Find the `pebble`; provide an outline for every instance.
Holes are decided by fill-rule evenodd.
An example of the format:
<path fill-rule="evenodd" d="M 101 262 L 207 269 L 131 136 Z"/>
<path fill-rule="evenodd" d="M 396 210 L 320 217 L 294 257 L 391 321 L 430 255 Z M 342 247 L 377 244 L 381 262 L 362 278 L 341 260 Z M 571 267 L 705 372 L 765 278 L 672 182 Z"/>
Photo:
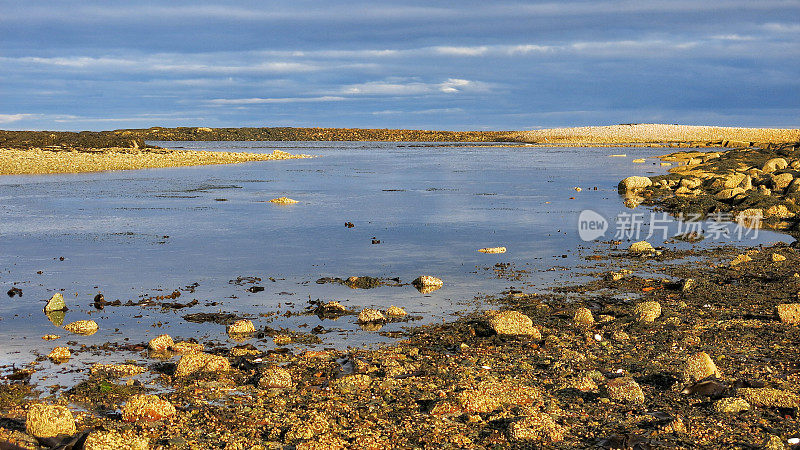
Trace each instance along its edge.
<path fill-rule="evenodd" d="M 162 334 L 157 337 L 150 340 L 148 344 L 148 348 L 153 351 L 158 352 L 166 352 L 174 343 L 172 337 L 167 334 Z"/>
<path fill-rule="evenodd" d="M 69 409 L 63 406 L 50 405 L 46 404 L 32 404 L 29 409 L 26 416 L 26 432 L 31 435 L 40 438 L 54 437 L 60 434 L 71 435 L 76 434 L 76 429 L 74 417 Z"/>
<path fill-rule="evenodd" d="M 130 397 L 122 409 L 122 420 L 128 422 L 148 422 L 161 420 L 175 415 L 176 411 L 175 407 L 168 401 L 162 399 L 156 395 L 135 395 Z"/>
<path fill-rule="evenodd" d="M 251 333 L 255 332 L 255 328 L 252 321 L 245 319 L 241 319 L 231 324 L 226 327 L 226 332 L 229 334 L 244 334 Z"/>
<path fill-rule="evenodd" d="M 280 198 L 276 198 L 269 200 L 270 203 L 281 204 L 285 205 L 288 204 L 295 204 L 300 202 L 286 197 L 278 197 Z"/>
<path fill-rule="evenodd" d="M 786 304 L 779 304 L 776 308 L 776 312 L 782 323 L 795 325 L 800 324 L 800 303 L 790 303 Z"/>
<path fill-rule="evenodd" d="M 407 313 L 403 308 L 392 305 L 387 310 L 387 315 L 390 317 L 403 317 L 407 315 Z"/>
<path fill-rule="evenodd" d="M 631 377 L 621 377 L 610 380 L 605 384 L 610 398 L 614 400 L 635 403 L 644 403 L 644 395 L 642 390 L 638 383 Z"/>
<path fill-rule="evenodd" d="M 44 312 L 63 311 L 67 309 L 62 293 L 55 293 L 47 303 L 44 308 Z"/>
<path fill-rule="evenodd" d="M 649 242 L 645 241 L 639 241 L 631 244 L 629 248 L 629 252 L 642 254 L 645 253 L 654 253 L 655 251 L 654 247 Z"/>
<path fill-rule="evenodd" d="M 686 362 L 683 372 L 684 379 L 688 382 L 693 382 L 701 380 L 710 376 L 721 378 L 721 374 L 711 357 L 705 352 L 699 352 L 689 357 Z"/>
<path fill-rule="evenodd" d="M 595 320 L 591 312 L 588 308 L 582 307 L 577 309 L 574 315 L 574 321 L 577 325 L 590 326 L 594 324 Z"/>
<path fill-rule="evenodd" d="M 209 372 L 216 373 L 229 371 L 231 368 L 229 361 L 224 357 L 205 353 L 191 353 L 182 356 L 177 365 L 175 376 L 181 377 L 191 375 L 196 373 Z"/>
<path fill-rule="evenodd" d="M 359 313 L 357 321 L 362 324 L 373 323 L 378 323 L 387 321 L 387 319 L 382 312 L 374 309 L 365 308 Z"/>
<path fill-rule="evenodd" d="M 97 332 L 99 328 L 96 322 L 92 320 L 80 320 L 67 324 L 64 328 L 66 331 L 77 334 L 86 335 L 91 335 Z"/>
<path fill-rule="evenodd" d="M 443 281 L 436 277 L 424 275 L 425 276 L 420 276 L 411 283 L 416 286 L 436 286 L 440 287 L 443 286 Z"/>
<path fill-rule="evenodd" d="M 101 431 L 97 430 L 90 433 L 83 446 L 84 450 L 146 450 L 150 449 L 149 438 L 137 436 L 133 431 L 125 431 L 121 433 L 116 431 Z"/>
<path fill-rule="evenodd" d="M 534 327 L 531 319 L 523 313 L 517 311 L 487 312 L 486 313 L 489 317 L 489 325 L 498 335 L 528 335 L 541 340 L 541 333 L 538 328 Z"/>
<path fill-rule="evenodd" d="M 638 322 L 643 322 L 650 323 L 655 321 L 661 315 L 662 311 L 660 303 L 656 301 L 647 301 L 637 304 L 634 310 L 634 316 Z"/>
<path fill-rule="evenodd" d="M 289 371 L 280 367 L 272 367 L 265 370 L 262 374 L 258 382 L 258 386 L 263 389 L 280 388 L 292 388 L 292 377 Z"/>
<path fill-rule="evenodd" d="M 716 401 L 713 405 L 714 410 L 718 413 L 737 413 L 743 411 L 748 410 L 752 407 L 747 401 L 741 398 L 737 397 L 728 397 Z"/>
<path fill-rule="evenodd" d="M 58 363 L 68 361 L 71 357 L 71 353 L 69 348 L 60 346 L 55 348 L 48 354 L 48 358 L 53 361 Z"/>
<path fill-rule="evenodd" d="M 506 247 L 490 247 L 488 248 L 482 248 L 478 250 L 478 251 L 482 253 L 493 254 L 505 253 L 507 251 Z"/>
<path fill-rule="evenodd" d="M 543 412 L 534 412 L 521 420 L 509 424 L 508 433 L 510 441 L 529 441 L 545 443 L 558 442 L 562 441 L 565 433 L 564 429 L 553 420 L 551 416 Z"/>

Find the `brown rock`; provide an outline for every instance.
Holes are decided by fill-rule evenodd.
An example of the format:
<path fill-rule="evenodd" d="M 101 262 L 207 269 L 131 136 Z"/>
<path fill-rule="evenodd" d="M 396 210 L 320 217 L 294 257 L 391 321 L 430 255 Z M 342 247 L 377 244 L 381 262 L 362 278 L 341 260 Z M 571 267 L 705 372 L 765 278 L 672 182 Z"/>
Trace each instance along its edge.
<path fill-rule="evenodd" d="M 259 388 L 267 389 L 278 388 L 292 388 L 292 377 L 289 371 L 280 367 L 273 367 L 264 371 L 259 380 L 258 383 Z"/>
<path fill-rule="evenodd" d="M 64 406 L 60 406 L 44 404 L 32 404 L 29 409 L 26 416 L 26 432 L 31 435 L 41 438 L 54 437 L 60 434 L 71 435 L 76 434 L 76 428 L 74 418 L 70 410 Z"/>
<path fill-rule="evenodd" d="M 736 391 L 737 395 L 745 400 L 752 405 L 764 407 L 796 408 L 800 406 L 800 397 L 796 394 L 786 391 L 770 388 L 741 388 Z"/>
<path fill-rule="evenodd" d="M 162 334 L 157 337 L 150 340 L 148 344 L 148 348 L 153 351 L 158 352 L 166 352 L 174 343 L 173 339 L 167 334 Z"/>
<path fill-rule="evenodd" d="M 71 353 L 68 347 L 59 346 L 54 348 L 48 355 L 49 359 L 57 363 L 65 362 L 71 358 Z"/>
<path fill-rule="evenodd" d="M 358 322 L 362 324 L 377 323 L 382 323 L 388 321 L 384 314 L 377 310 L 373 309 L 366 308 L 360 312 L 358 316 Z"/>
<path fill-rule="evenodd" d="M 722 377 L 721 372 L 720 372 L 711 358 L 706 352 L 699 352 L 689 357 L 686 362 L 683 372 L 684 379 L 688 382 L 695 382 L 711 376 L 718 378 Z"/>
<path fill-rule="evenodd" d="M 489 325 L 497 334 L 504 335 L 528 335 L 541 340 L 541 334 L 538 328 L 534 327 L 531 319 L 527 316 L 517 311 L 503 311 L 492 314 L 489 320 Z"/>
<path fill-rule="evenodd" d="M 97 332 L 99 328 L 96 322 L 92 320 L 80 320 L 66 325 L 64 328 L 66 331 L 77 334 L 86 335 L 91 335 Z"/>
<path fill-rule="evenodd" d="M 547 414 L 543 412 L 534 412 L 529 416 L 522 419 L 511 424 L 508 429 L 508 433 L 510 441 L 529 441 L 545 443 L 558 442 L 563 441 L 564 429 L 559 425 Z"/>
<path fill-rule="evenodd" d="M 98 364 L 93 365 L 90 371 L 91 374 L 96 376 L 117 377 L 131 376 L 140 374 L 146 371 L 146 368 L 130 364 Z"/>
<path fill-rule="evenodd" d="M 594 324 L 595 320 L 593 316 L 591 311 L 587 308 L 582 307 L 577 309 L 574 315 L 573 319 L 576 324 L 582 326 L 590 326 Z"/>
<path fill-rule="evenodd" d="M 606 387 L 610 398 L 614 400 L 635 403 L 644 403 L 644 395 L 642 389 L 634 379 L 629 377 L 620 377 L 608 381 Z"/>
<path fill-rule="evenodd" d="M 231 324 L 226 327 L 226 332 L 233 335 L 242 334 L 247 334 L 255 332 L 255 328 L 252 321 L 245 319 L 241 319 Z"/>
<path fill-rule="evenodd" d="M 122 410 L 122 420 L 129 422 L 148 422 L 162 420 L 173 416 L 177 411 L 170 402 L 162 399 L 155 395 L 134 395 L 128 399 Z"/>
<path fill-rule="evenodd" d="M 791 303 L 787 304 L 781 304 L 776 307 L 776 312 L 782 323 L 796 325 L 800 324 L 800 303 Z"/>
<path fill-rule="evenodd" d="M 637 304 L 634 310 L 634 316 L 637 321 L 646 323 L 653 322 L 659 317 L 661 316 L 662 311 L 660 303 L 656 301 L 647 301 Z"/>
<path fill-rule="evenodd" d="M 116 431 L 101 431 L 97 430 L 90 433 L 84 444 L 84 450 L 148 450 L 150 447 L 148 438 L 138 436 L 132 431 L 125 431 L 121 433 Z"/>
<path fill-rule="evenodd" d="M 208 372 L 212 373 L 225 372 L 229 371 L 231 368 L 229 361 L 224 357 L 205 353 L 193 353 L 183 355 L 179 361 L 176 370 L 175 375 L 181 377 L 199 373 Z"/>

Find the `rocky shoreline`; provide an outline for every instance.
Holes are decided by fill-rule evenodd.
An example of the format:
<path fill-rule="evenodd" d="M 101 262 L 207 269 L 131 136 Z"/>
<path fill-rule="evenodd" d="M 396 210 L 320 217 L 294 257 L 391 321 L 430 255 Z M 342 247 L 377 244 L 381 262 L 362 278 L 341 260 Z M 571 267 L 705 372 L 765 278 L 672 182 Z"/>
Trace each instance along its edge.
<path fill-rule="evenodd" d="M 267 350 L 248 343 L 207 348 L 195 342 L 173 342 L 169 337 L 123 346 L 128 351 L 147 352 L 150 364 L 87 367 L 83 381 L 63 393 L 47 394 L 29 383 L 30 369 L 19 369 L 0 380 L 0 449 L 30 448 L 121 449 L 170 448 L 282 449 L 409 448 L 737 448 L 800 449 L 800 272 L 800 251 L 796 244 L 753 248 L 725 247 L 682 251 L 668 245 L 613 242 L 598 243 L 585 257 L 588 281 L 537 294 L 512 289 L 489 300 L 498 310 L 476 312 L 449 323 L 409 328 L 396 344 L 374 349 L 307 350 L 289 343 L 301 337 L 272 333 L 275 347 Z M 738 212 L 781 205 L 794 214 L 792 191 L 776 188 L 784 172 L 796 177 L 791 166 L 800 155 L 795 144 L 717 154 L 695 152 L 668 155 L 678 165 L 668 175 L 624 180 L 619 188 L 628 198 L 679 213 Z M 230 333 L 260 333 L 243 319 L 230 323 Z M 779 225 L 794 218 L 767 215 L 767 224 Z M 371 310 L 362 320 L 391 315 Z M 148 388 L 140 377 L 151 377 L 159 389 Z M 724 189 L 736 192 L 730 198 L 718 198 Z M 749 177 L 751 189 L 744 189 L 742 175 Z"/>

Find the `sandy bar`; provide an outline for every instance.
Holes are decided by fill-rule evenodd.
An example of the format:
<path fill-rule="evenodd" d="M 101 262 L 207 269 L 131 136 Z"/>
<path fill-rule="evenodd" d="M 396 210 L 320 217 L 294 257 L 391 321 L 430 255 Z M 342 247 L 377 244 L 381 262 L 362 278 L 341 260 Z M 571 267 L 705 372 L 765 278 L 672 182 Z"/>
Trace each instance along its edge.
<path fill-rule="evenodd" d="M 114 148 L 73 151 L 56 151 L 37 149 L 26 150 L 2 148 L 0 152 L 0 175 L 74 173 L 116 170 L 126 170 L 236 163 L 255 161 L 278 160 L 311 157 L 307 155 L 296 155 L 276 150 L 272 153 L 267 154 L 228 152 L 156 149 L 137 150 L 121 148 Z"/>
<path fill-rule="evenodd" d="M 596 126 L 547 129 L 521 132 L 510 135 L 512 139 L 524 142 L 539 143 L 603 144 L 626 143 L 700 142 L 705 141 L 710 142 L 715 141 L 721 144 L 728 140 L 733 147 L 740 144 L 769 142 L 778 143 L 800 141 L 800 129 L 744 128 L 658 124 L 632 124 L 628 125 Z"/>

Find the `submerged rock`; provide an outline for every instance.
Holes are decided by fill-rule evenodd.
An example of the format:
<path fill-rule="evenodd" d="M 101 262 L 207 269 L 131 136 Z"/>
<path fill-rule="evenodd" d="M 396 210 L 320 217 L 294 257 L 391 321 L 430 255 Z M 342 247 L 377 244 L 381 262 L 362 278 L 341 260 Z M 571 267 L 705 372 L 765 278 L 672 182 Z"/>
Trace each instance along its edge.
<path fill-rule="evenodd" d="M 54 311 L 65 311 L 67 308 L 65 302 L 61 293 L 55 293 L 47 303 L 44 308 L 44 312 L 46 313 Z"/>
<path fill-rule="evenodd" d="M 72 435 L 76 433 L 75 421 L 73 415 L 69 409 L 63 406 L 50 405 L 46 404 L 32 404 L 29 409 L 26 416 L 26 432 L 31 435 L 40 438 L 54 437 L 60 434 L 68 435 Z"/>
<path fill-rule="evenodd" d="M 505 253 L 507 251 L 506 247 L 490 247 L 488 248 L 482 248 L 478 250 L 478 251 L 482 253 L 493 254 Z"/>
<path fill-rule="evenodd" d="M 443 281 L 437 277 L 429 276 L 421 276 L 417 278 L 411 283 L 415 286 L 420 287 L 443 287 Z"/>
<path fill-rule="evenodd" d="M 64 328 L 66 331 L 77 334 L 86 335 L 91 335 L 97 332 L 99 328 L 96 322 L 92 320 L 80 320 L 67 324 Z"/>
<path fill-rule="evenodd" d="M 71 358 L 71 353 L 68 347 L 59 346 L 54 348 L 48 355 L 49 359 L 57 363 L 65 362 Z"/>
<path fill-rule="evenodd" d="M 175 415 L 176 411 L 175 407 L 168 401 L 162 399 L 156 395 L 134 395 L 128 399 L 122 410 L 122 420 L 128 422 L 148 422 L 161 420 Z"/>
<path fill-rule="evenodd" d="M 366 308 L 360 312 L 358 316 L 358 323 L 364 324 L 373 323 L 379 323 L 386 322 L 387 318 L 380 311 L 373 309 Z"/>
<path fill-rule="evenodd" d="M 276 198 L 269 200 L 270 203 L 286 205 L 289 204 L 295 204 L 300 202 L 286 197 L 278 197 L 280 198 Z"/>

